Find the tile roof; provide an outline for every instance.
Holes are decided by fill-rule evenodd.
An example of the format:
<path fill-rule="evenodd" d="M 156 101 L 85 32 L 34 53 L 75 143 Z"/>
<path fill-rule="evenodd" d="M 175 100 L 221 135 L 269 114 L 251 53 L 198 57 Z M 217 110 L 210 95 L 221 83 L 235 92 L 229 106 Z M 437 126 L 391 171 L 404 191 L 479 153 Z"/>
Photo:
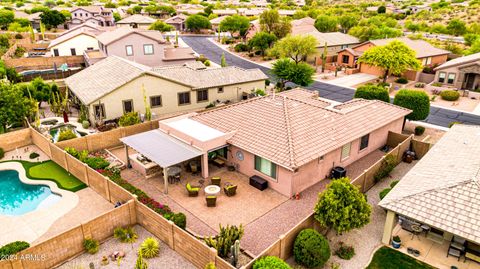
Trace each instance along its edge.
<path fill-rule="evenodd" d="M 165 41 L 161 32 L 153 30 L 145 30 L 136 28 L 124 27 L 119 27 L 117 29 L 100 34 L 97 38 L 99 42 L 105 45 L 110 44 L 131 34 L 138 34 L 146 37 L 156 41 L 160 43 L 164 43 Z"/>
<path fill-rule="evenodd" d="M 437 48 L 432 45 L 426 41 L 422 40 L 413 40 L 407 37 L 397 37 L 399 38 L 379 39 L 366 41 L 375 44 L 373 45 L 379 46 L 386 45 L 392 41 L 397 40 L 404 42 L 405 44 L 416 52 L 416 58 L 422 58 L 440 55 L 450 54 L 450 51 L 445 50 Z"/>
<path fill-rule="evenodd" d="M 148 16 L 144 16 L 139 14 L 135 14 L 133 15 L 129 16 L 117 22 L 117 24 L 129 24 L 133 23 L 146 24 L 151 24 L 155 22 L 157 20 Z"/>
<path fill-rule="evenodd" d="M 288 169 L 293 170 L 334 150 L 358 138 L 407 115 L 411 111 L 377 100 L 364 100 L 365 104 L 354 109 L 345 112 L 332 107 L 324 101 L 317 99 L 317 93 L 301 89 L 295 89 L 278 94 L 255 98 L 242 102 L 208 111 L 192 116 L 192 119 L 196 120 L 226 133 L 235 131 L 235 135 L 228 141 L 233 145 L 269 160 Z"/>
<path fill-rule="evenodd" d="M 182 15 L 181 13 L 177 15 L 172 17 L 165 20 L 163 21 L 166 23 L 179 23 L 184 22 L 187 18 L 187 16 L 183 14 Z"/>
<path fill-rule="evenodd" d="M 476 53 L 474 54 L 473 54 L 457 58 L 446 62 L 442 64 L 435 68 L 435 70 L 439 70 L 455 66 L 473 62 L 478 61 L 480 61 L 480 53 Z"/>
<path fill-rule="evenodd" d="M 433 147 L 400 181 L 379 204 L 380 206 L 429 225 L 460 236 L 473 242 L 480 243 L 480 126 L 454 125 Z"/>
<path fill-rule="evenodd" d="M 84 35 L 92 37 L 94 39 L 96 39 L 97 34 L 101 33 L 101 31 L 89 29 L 90 28 L 79 28 L 77 29 L 69 32 L 58 37 L 51 41 L 48 47 L 49 48 L 56 46 L 80 35 Z"/>
<path fill-rule="evenodd" d="M 359 43 L 359 39 L 353 36 L 339 32 L 332 32 L 324 33 L 317 31 L 312 31 L 305 34 L 309 34 L 313 36 L 317 39 L 317 46 L 323 47 L 326 42 L 327 46 L 337 46 L 349 44 L 357 44 Z"/>
<path fill-rule="evenodd" d="M 94 5 L 92 6 L 79 6 L 72 9 L 71 8 L 71 12 L 73 12 L 79 9 L 82 9 L 91 13 L 101 13 L 103 11 L 111 11 L 111 9 L 107 8 L 102 7 L 104 6 L 98 6 Z"/>
<path fill-rule="evenodd" d="M 195 59 L 195 52 L 189 47 L 181 47 L 177 48 L 165 48 L 164 51 L 164 57 L 163 61 L 180 60 L 191 59 Z"/>
<path fill-rule="evenodd" d="M 104 31 L 108 29 L 108 28 L 101 27 L 101 26 L 95 23 L 89 21 L 87 22 L 86 22 L 71 28 L 59 34 L 57 37 L 62 36 L 79 29 L 81 28 L 85 28 L 93 30 Z"/>

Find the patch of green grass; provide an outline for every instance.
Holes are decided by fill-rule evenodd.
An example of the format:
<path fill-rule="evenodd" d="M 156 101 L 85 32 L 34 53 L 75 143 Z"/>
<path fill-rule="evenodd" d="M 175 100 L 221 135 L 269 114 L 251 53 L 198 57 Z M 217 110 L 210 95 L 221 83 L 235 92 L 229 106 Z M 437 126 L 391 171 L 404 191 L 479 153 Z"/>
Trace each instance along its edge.
<path fill-rule="evenodd" d="M 85 184 L 74 176 L 70 174 L 64 169 L 53 161 L 49 160 L 41 163 L 36 163 L 22 162 L 22 164 L 26 170 L 28 177 L 34 180 L 36 179 L 41 180 L 51 180 L 57 183 L 58 187 L 62 189 L 70 191 L 75 192 L 82 189 L 86 187 L 86 184 Z"/>
<path fill-rule="evenodd" d="M 398 269 L 436 269 L 433 267 L 416 259 L 398 251 L 385 246 L 377 250 L 374 255 L 371 262 L 366 269 L 389 269 L 393 268 Z"/>

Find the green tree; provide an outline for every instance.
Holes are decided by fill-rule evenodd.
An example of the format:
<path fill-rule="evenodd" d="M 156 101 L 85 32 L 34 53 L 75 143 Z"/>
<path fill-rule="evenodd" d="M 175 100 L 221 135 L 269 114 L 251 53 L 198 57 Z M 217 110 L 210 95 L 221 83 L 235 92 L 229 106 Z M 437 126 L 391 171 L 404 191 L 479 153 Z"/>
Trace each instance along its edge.
<path fill-rule="evenodd" d="M 53 28 L 51 27 L 56 28 L 58 25 L 63 24 L 66 20 L 66 19 L 65 15 L 60 12 L 56 10 L 49 10 L 40 14 L 41 21 L 48 29 Z"/>
<path fill-rule="evenodd" d="M 187 18 L 185 23 L 186 23 L 187 30 L 188 29 L 195 32 L 200 32 L 201 29 L 209 29 L 211 28 L 211 24 L 209 20 L 205 17 L 200 15 L 192 15 Z"/>
<path fill-rule="evenodd" d="M 335 17 L 326 15 L 321 15 L 319 16 L 318 16 L 315 22 L 315 26 L 318 31 L 323 32 L 335 32 L 337 29 L 337 21 Z"/>
<path fill-rule="evenodd" d="M 294 242 L 293 249 L 293 254 L 295 262 L 307 268 L 322 268 L 331 256 L 331 252 L 328 240 L 322 235 L 314 229 L 309 228 L 301 231 L 297 236 Z"/>
<path fill-rule="evenodd" d="M 350 231 L 350 230 L 360 228 L 369 223 L 371 211 L 371 207 L 368 203 L 364 194 L 362 194 L 358 188 L 350 183 L 349 178 L 341 178 L 332 181 L 323 192 L 319 194 L 319 198 L 314 210 L 314 216 L 321 226 L 334 229 L 338 235 L 339 234 Z"/>
<path fill-rule="evenodd" d="M 5 131 L 14 124 L 23 122 L 27 118 L 32 117 L 35 111 L 36 107 L 36 103 L 29 98 L 24 96 L 24 94 L 22 90 L 16 86 L 8 83 L 0 83 L 0 125 Z"/>
<path fill-rule="evenodd" d="M 462 35 L 466 33 L 467 30 L 465 22 L 464 22 L 459 19 L 451 19 L 447 26 L 447 30 L 452 34 L 456 36 Z"/>
<path fill-rule="evenodd" d="M 300 63 L 296 63 L 290 59 L 286 58 L 281 59 L 273 63 L 272 73 L 278 80 L 282 89 L 284 88 L 287 82 L 291 82 L 301 86 L 306 86 L 310 85 L 313 81 L 313 74 L 315 73 L 315 69 L 310 66 L 309 64 L 301 62 Z"/>
<path fill-rule="evenodd" d="M 281 57 L 282 58 L 286 57 L 291 59 L 297 63 L 303 60 L 308 56 L 312 54 L 316 51 L 317 40 L 313 36 L 309 35 L 298 35 L 292 36 L 290 35 L 282 39 L 277 42 L 272 49 L 272 53 Z"/>
<path fill-rule="evenodd" d="M 386 7 L 384 6 L 379 6 L 377 10 L 377 13 L 380 14 L 386 13 Z"/>
<path fill-rule="evenodd" d="M 245 35 L 250 26 L 250 22 L 247 17 L 242 16 L 238 15 L 233 15 L 227 17 L 220 22 L 219 28 L 221 32 L 228 32 L 233 36 L 237 33 L 241 36 Z"/>
<path fill-rule="evenodd" d="M 115 22 L 117 22 L 121 20 L 121 17 L 119 13 L 117 12 L 113 12 L 113 17 Z"/>
<path fill-rule="evenodd" d="M 264 11 L 260 16 L 259 20 L 261 31 L 273 34 L 279 39 L 280 39 L 288 35 L 291 31 L 291 23 L 287 17 L 280 17 L 278 11 L 274 9 L 270 9 Z"/>
<path fill-rule="evenodd" d="M 478 39 L 477 39 L 472 43 L 471 47 L 467 50 L 466 49 L 466 54 L 470 55 L 468 54 L 480 53 L 480 38 Z"/>
<path fill-rule="evenodd" d="M 341 29 L 344 33 L 348 32 L 351 28 L 358 24 L 359 18 L 357 15 L 353 14 L 346 14 L 344 15 L 343 15 L 338 18 L 338 22 L 341 28 Z"/>
<path fill-rule="evenodd" d="M 10 10 L 2 9 L 0 9 L 0 27 L 2 30 L 6 30 L 9 24 L 13 22 L 14 20 L 14 12 Z"/>
<path fill-rule="evenodd" d="M 153 23 L 149 26 L 149 30 L 156 30 L 162 32 L 168 32 L 174 30 L 174 27 L 160 20 L 157 20 L 157 21 Z"/>
<path fill-rule="evenodd" d="M 390 103 L 390 99 L 388 90 L 384 87 L 379 85 L 368 84 L 360 86 L 356 89 L 355 93 L 354 98 L 361 98 L 369 100 L 380 100 L 385 102 Z"/>
<path fill-rule="evenodd" d="M 277 37 L 273 34 L 265 32 L 258 32 L 249 40 L 248 44 L 250 48 L 252 48 L 260 50 L 262 55 L 265 55 L 265 50 L 266 50 L 271 47 L 273 43 L 277 40 Z"/>
<path fill-rule="evenodd" d="M 227 64 L 226 60 L 225 55 L 222 51 L 221 60 L 221 67 L 227 67 Z"/>
<path fill-rule="evenodd" d="M 394 100 L 394 104 L 411 110 L 413 112 L 406 116 L 407 119 L 412 120 L 423 120 L 427 118 L 429 114 L 430 108 L 430 100 L 428 96 L 424 91 L 411 90 L 405 89 L 401 89 L 395 96 Z"/>
<path fill-rule="evenodd" d="M 420 70 L 422 65 L 415 55 L 415 51 L 411 49 L 401 41 L 395 40 L 383 46 L 374 46 L 364 52 L 362 56 L 359 56 L 358 63 L 379 67 L 384 69 L 384 73 L 383 82 L 385 82 L 389 74 L 399 75 L 410 69 L 411 70 Z"/>

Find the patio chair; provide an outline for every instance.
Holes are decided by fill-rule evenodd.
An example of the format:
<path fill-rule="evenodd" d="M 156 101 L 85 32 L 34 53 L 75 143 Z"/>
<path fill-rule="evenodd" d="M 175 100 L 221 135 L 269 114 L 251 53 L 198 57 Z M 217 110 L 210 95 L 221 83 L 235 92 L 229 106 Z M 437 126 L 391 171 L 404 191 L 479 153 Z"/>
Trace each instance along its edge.
<path fill-rule="evenodd" d="M 234 196 L 236 194 L 237 186 L 238 185 L 229 185 L 224 187 L 224 193 L 229 197 Z"/>
<path fill-rule="evenodd" d="M 198 167 L 196 162 L 190 162 L 189 165 L 190 165 L 190 169 L 193 175 L 196 175 L 198 172 Z"/>
<path fill-rule="evenodd" d="M 207 207 L 214 207 L 216 206 L 216 202 L 217 198 L 216 196 L 208 196 L 206 197 Z"/>
<path fill-rule="evenodd" d="M 198 196 L 198 195 L 200 188 L 198 187 L 194 187 L 189 184 L 191 183 L 187 183 L 186 186 L 187 192 L 188 190 L 189 197 L 194 197 Z"/>
<path fill-rule="evenodd" d="M 211 180 L 211 184 L 214 185 L 220 186 L 221 182 L 221 178 L 219 177 L 212 177 Z"/>

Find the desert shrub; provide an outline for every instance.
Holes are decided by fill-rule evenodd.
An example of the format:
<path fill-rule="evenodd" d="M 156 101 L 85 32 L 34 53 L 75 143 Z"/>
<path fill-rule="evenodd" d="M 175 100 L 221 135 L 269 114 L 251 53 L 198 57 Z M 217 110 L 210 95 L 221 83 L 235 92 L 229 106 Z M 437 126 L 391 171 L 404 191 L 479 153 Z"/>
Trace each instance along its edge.
<path fill-rule="evenodd" d="M 433 85 L 431 86 L 440 87 L 443 85 L 443 84 L 439 82 L 435 82 L 431 84 Z"/>
<path fill-rule="evenodd" d="M 388 176 L 393 170 L 397 164 L 397 157 L 394 155 L 387 155 L 382 161 L 381 165 L 378 171 L 375 173 L 374 178 L 375 182 L 379 182 L 382 179 Z"/>
<path fill-rule="evenodd" d="M 88 238 L 84 240 L 83 245 L 85 250 L 90 254 L 94 254 L 98 252 L 99 248 L 99 243 L 97 240 L 89 238 Z"/>
<path fill-rule="evenodd" d="M 355 254 L 355 251 L 353 246 L 351 246 L 347 245 L 342 242 L 339 243 L 339 247 L 335 252 L 335 254 L 342 259 L 346 260 L 350 260 Z"/>
<path fill-rule="evenodd" d="M 206 237 L 204 240 L 207 246 L 211 247 L 216 249 L 219 257 L 225 258 L 229 257 L 231 251 L 231 247 L 232 247 L 236 240 L 241 240 L 244 233 L 244 229 L 241 223 L 238 227 L 234 225 L 230 226 L 230 225 L 223 227 L 220 224 L 220 233 L 214 237 Z"/>
<path fill-rule="evenodd" d="M 61 130 L 59 135 L 58 138 L 58 142 L 72 139 L 77 138 L 76 134 L 73 131 L 73 130 L 66 128 Z"/>
<path fill-rule="evenodd" d="M 428 96 L 425 92 L 417 90 L 410 90 L 405 89 L 398 91 L 394 99 L 394 104 L 411 110 L 413 111 L 410 114 L 406 116 L 407 119 L 412 120 L 423 120 L 427 118 L 429 114 L 430 108 L 430 100 Z"/>
<path fill-rule="evenodd" d="M 274 256 L 266 256 L 256 261 L 253 266 L 253 269 L 291 269 L 291 268 L 286 262 L 279 258 Z"/>
<path fill-rule="evenodd" d="M 396 78 L 395 82 L 401 84 L 406 84 L 408 83 L 408 79 L 404 78 L 405 77 L 401 77 L 397 79 Z"/>
<path fill-rule="evenodd" d="M 207 60 L 203 62 L 205 66 L 209 67 L 211 64 L 209 60 L 207 58 Z"/>
<path fill-rule="evenodd" d="M 140 123 L 140 119 L 138 113 L 139 112 L 130 112 L 121 116 L 119 120 L 119 125 L 123 127 L 128 126 L 134 125 Z"/>
<path fill-rule="evenodd" d="M 74 148 L 70 147 L 66 147 L 65 149 L 64 147 L 64 151 L 74 157 L 78 159 L 79 155 L 79 152 Z"/>
<path fill-rule="evenodd" d="M 176 224 L 179 227 L 183 229 L 187 228 L 186 227 L 186 215 L 184 213 L 181 212 L 173 214 L 170 220 Z"/>
<path fill-rule="evenodd" d="M 399 183 L 399 180 L 395 180 L 390 183 L 390 187 L 393 188 Z"/>
<path fill-rule="evenodd" d="M 421 126 L 416 126 L 415 129 L 415 135 L 419 136 L 423 134 L 425 131 L 425 127 Z"/>
<path fill-rule="evenodd" d="M 88 157 L 90 158 L 86 158 L 84 162 L 90 167 L 93 169 L 97 170 L 99 169 L 103 169 L 107 168 L 110 164 L 108 161 L 101 157 Z"/>
<path fill-rule="evenodd" d="M 308 268 L 321 267 L 327 262 L 331 255 L 328 240 L 322 235 L 316 231 L 312 229 L 303 229 L 297 236 L 295 240 L 293 250 L 295 262 Z"/>
<path fill-rule="evenodd" d="M 0 248 L 0 260 L 9 258 L 8 256 L 15 254 L 21 251 L 30 247 L 30 245 L 28 242 L 22 241 L 15 241 L 5 245 Z"/>
<path fill-rule="evenodd" d="M 18 33 L 16 34 L 15 35 L 15 39 L 23 39 L 23 38 L 22 34 Z"/>
<path fill-rule="evenodd" d="M 413 86 L 416 88 L 424 88 L 425 86 L 425 84 L 423 83 L 417 83 Z"/>
<path fill-rule="evenodd" d="M 385 188 L 387 189 L 383 189 L 379 194 L 379 196 L 380 200 L 384 200 L 383 199 L 391 190 L 391 188 Z"/>
<path fill-rule="evenodd" d="M 5 153 L 4 149 L 2 148 L 0 148 L 0 159 L 2 159 L 4 157 Z"/>
<path fill-rule="evenodd" d="M 450 128 L 454 125 L 457 124 L 461 124 L 461 122 L 453 121 L 455 122 L 450 122 L 448 126 L 448 128 Z"/>
<path fill-rule="evenodd" d="M 235 45 L 234 50 L 237 52 L 245 52 L 250 50 L 248 49 L 250 49 L 248 45 L 243 43 L 238 43 L 240 44 Z"/>
<path fill-rule="evenodd" d="M 216 267 L 214 263 L 213 262 L 209 262 L 205 267 L 205 269 L 216 269 Z"/>
<path fill-rule="evenodd" d="M 443 100 L 450 101 L 457 101 L 460 97 L 460 93 L 458 91 L 450 90 L 445 90 L 441 92 L 440 95 Z"/>
<path fill-rule="evenodd" d="M 119 240 L 123 243 L 131 243 L 135 242 L 138 237 L 137 233 L 135 231 L 132 227 L 122 228 L 124 227 L 116 227 L 114 231 L 114 238 L 118 239 Z"/>
<path fill-rule="evenodd" d="M 385 87 L 373 85 L 374 84 L 368 84 L 366 85 L 360 86 L 355 92 L 354 98 L 361 98 L 369 100 L 380 100 L 389 103 L 390 99 L 388 91 Z"/>
<path fill-rule="evenodd" d="M 270 85 L 271 81 L 268 79 L 265 80 L 265 85 L 268 86 Z"/>
<path fill-rule="evenodd" d="M 82 120 L 82 126 L 84 129 L 88 129 L 90 126 L 90 122 L 88 120 L 84 120 L 83 122 Z"/>
<path fill-rule="evenodd" d="M 30 153 L 29 157 L 30 159 L 34 159 L 40 156 L 38 153 L 34 152 Z"/>
<path fill-rule="evenodd" d="M 144 240 L 140 246 L 139 252 L 140 252 L 142 256 L 148 259 L 148 258 L 152 258 L 158 256 L 160 247 L 159 243 L 155 238 L 151 237 L 149 237 Z"/>

